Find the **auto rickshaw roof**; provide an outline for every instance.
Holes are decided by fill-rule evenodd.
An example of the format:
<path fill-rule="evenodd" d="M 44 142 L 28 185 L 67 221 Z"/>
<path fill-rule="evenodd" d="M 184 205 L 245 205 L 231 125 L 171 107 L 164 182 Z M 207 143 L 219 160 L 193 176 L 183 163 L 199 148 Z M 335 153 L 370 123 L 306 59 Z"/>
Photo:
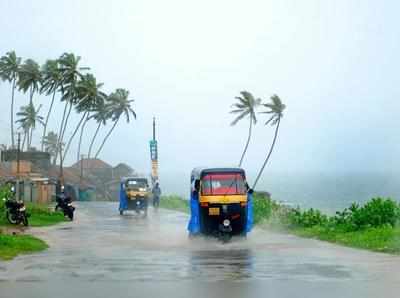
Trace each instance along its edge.
<path fill-rule="evenodd" d="M 144 177 L 135 177 L 131 176 L 129 177 L 123 177 L 121 178 L 121 182 L 125 182 L 129 180 L 143 180 L 141 181 L 145 180 L 148 181 L 148 178 Z"/>
<path fill-rule="evenodd" d="M 194 179 L 199 179 L 206 174 L 213 173 L 239 173 L 244 175 L 245 177 L 245 173 L 244 169 L 237 167 L 217 167 L 213 168 L 209 167 L 198 167 L 193 169 L 191 173 L 191 177 Z"/>

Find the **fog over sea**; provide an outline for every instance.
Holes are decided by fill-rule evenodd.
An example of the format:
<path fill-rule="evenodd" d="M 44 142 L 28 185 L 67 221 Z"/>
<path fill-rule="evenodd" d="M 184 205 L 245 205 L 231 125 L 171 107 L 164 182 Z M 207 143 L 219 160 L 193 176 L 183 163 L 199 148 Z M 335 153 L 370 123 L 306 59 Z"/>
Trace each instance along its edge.
<path fill-rule="evenodd" d="M 400 201 L 400 183 L 399 185 L 400 174 L 396 173 L 344 173 L 340 174 L 328 173 L 323 174 L 321 173 L 295 173 L 291 174 L 287 173 L 271 174 L 266 171 L 264 175 L 256 189 L 270 192 L 274 200 L 287 202 L 304 207 L 310 207 L 317 208 L 330 213 L 347 207 L 353 202 L 363 203 L 374 197 L 390 197 Z M 189 194 L 189 187 L 190 173 L 173 173 L 165 174 L 161 173 L 160 182 L 164 194 L 176 194 L 188 198 Z M 248 180 L 251 184 L 253 180 L 253 175 L 248 175 Z"/>

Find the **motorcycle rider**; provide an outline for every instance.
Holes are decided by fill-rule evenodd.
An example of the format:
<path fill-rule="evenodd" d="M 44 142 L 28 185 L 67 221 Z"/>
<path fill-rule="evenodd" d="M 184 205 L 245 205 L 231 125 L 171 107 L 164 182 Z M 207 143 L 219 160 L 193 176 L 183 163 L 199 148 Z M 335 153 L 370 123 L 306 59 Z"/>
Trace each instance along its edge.
<path fill-rule="evenodd" d="M 152 190 L 153 198 L 153 207 L 158 208 L 159 206 L 160 198 L 161 194 L 161 190 L 157 181 L 155 184 L 155 185 Z"/>

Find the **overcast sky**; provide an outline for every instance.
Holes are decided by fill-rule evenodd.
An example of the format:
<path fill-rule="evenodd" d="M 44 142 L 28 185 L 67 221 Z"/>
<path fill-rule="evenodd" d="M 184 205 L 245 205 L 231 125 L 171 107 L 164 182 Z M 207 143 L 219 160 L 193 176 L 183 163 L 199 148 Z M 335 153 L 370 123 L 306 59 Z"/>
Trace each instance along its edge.
<path fill-rule="evenodd" d="M 102 151 L 101 158 L 112 164 L 124 161 L 141 172 L 150 172 L 149 145 L 153 115 L 157 117 L 160 167 L 163 176 L 173 171 L 186 172 L 196 165 L 225 165 L 237 163 L 246 139 L 248 124 L 246 119 L 234 127 L 229 126 L 233 118 L 229 113 L 230 107 L 241 90 L 247 90 L 266 101 L 274 93 L 278 94 L 287 106 L 276 148 L 267 172 L 338 171 L 396 171 L 399 166 L 399 118 L 400 20 L 398 16 L 400 5 L 398 1 L 217 1 L 213 0 L 125 1 L 32 1 L 0 0 L 0 55 L 12 49 L 22 58 L 32 58 L 40 63 L 49 58 L 55 58 L 64 52 L 72 52 L 82 57 L 82 66 L 88 66 L 104 86 L 106 93 L 120 87 L 130 89 L 138 119 L 128 124 L 121 122 Z M 258 170 L 272 139 L 273 128 L 263 126 L 264 115 L 260 114 L 259 119 L 244 166 L 250 173 Z M 0 143 L 9 142 L 9 119 L 10 85 L 0 83 Z M 63 107 L 58 106 L 51 120 L 51 129 L 57 127 Z M 28 103 L 28 95 L 16 94 L 17 107 Z M 47 106 L 49 98 L 37 95 L 33 101 Z M 92 125 L 86 138 L 88 141 L 96 125 Z M 73 162 L 76 156 L 72 152 L 67 163 Z"/>

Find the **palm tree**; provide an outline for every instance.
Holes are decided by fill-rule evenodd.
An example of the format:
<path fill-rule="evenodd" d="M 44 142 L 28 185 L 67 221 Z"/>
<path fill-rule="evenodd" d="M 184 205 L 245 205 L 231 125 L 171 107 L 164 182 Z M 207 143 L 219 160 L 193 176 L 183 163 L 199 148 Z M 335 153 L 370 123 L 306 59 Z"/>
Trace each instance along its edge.
<path fill-rule="evenodd" d="M 18 77 L 19 68 L 21 63 L 21 58 L 16 56 L 15 51 L 11 51 L 6 53 L 6 55 L 0 58 L 0 79 L 10 82 L 12 84 L 11 107 L 11 120 L 10 118 L 11 124 L 11 144 L 12 148 L 15 148 L 14 129 L 14 94 Z"/>
<path fill-rule="evenodd" d="M 88 149 L 87 159 L 90 159 L 91 154 L 94 143 L 100 129 L 101 125 L 105 126 L 107 121 L 107 120 L 111 119 L 112 115 L 109 109 L 110 105 L 105 103 L 107 102 L 109 97 L 104 98 L 107 101 L 100 102 L 97 104 L 94 110 L 94 114 L 91 116 L 97 123 L 98 124 L 94 134 L 90 143 L 89 150 Z"/>
<path fill-rule="evenodd" d="M 20 123 L 22 124 L 18 127 L 24 132 L 24 134 L 22 142 L 22 143 L 20 148 L 23 152 L 24 148 L 26 142 L 27 136 L 29 133 L 29 126 L 28 128 L 27 123 Z"/>
<path fill-rule="evenodd" d="M 41 149 L 43 152 L 45 146 L 44 141 L 46 135 L 49 118 L 51 114 L 53 106 L 55 99 L 56 92 L 59 91 L 62 79 L 62 75 L 60 71 L 59 65 L 57 60 L 47 60 L 45 64 L 43 65 L 42 70 L 42 83 L 41 92 L 47 95 L 52 95 L 51 103 L 49 108 L 47 114 L 43 129 L 42 142 Z M 56 135 L 58 134 L 53 134 Z"/>
<path fill-rule="evenodd" d="M 235 98 L 239 101 L 231 106 L 235 109 L 229 113 L 239 114 L 231 124 L 232 126 L 237 124 L 240 120 L 249 115 L 249 128 L 247 141 L 240 159 L 239 167 L 241 167 L 243 160 L 248 148 L 252 133 L 252 127 L 257 121 L 255 112 L 256 108 L 260 105 L 262 99 L 255 99 L 251 93 L 247 91 L 240 92 L 241 96 Z"/>
<path fill-rule="evenodd" d="M 62 77 L 60 88 L 62 94 L 61 101 L 65 101 L 65 105 L 59 133 L 59 140 L 58 142 L 60 145 L 63 141 L 64 135 L 68 122 L 72 108 L 78 99 L 77 94 L 77 86 L 78 82 L 82 77 L 82 71 L 89 68 L 78 67 L 81 57 L 77 56 L 71 53 L 65 53 L 58 59 L 60 72 Z M 60 154 L 60 174 L 62 177 L 62 165 L 63 161 L 62 154 L 62 149 L 57 153 Z M 58 148 L 61 149 L 61 146 Z"/>
<path fill-rule="evenodd" d="M 116 89 L 116 91 L 110 94 L 109 99 L 110 104 L 109 105 L 111 116 L 111 120 L 115 122 L 103 140 L 97 152 L 96 153 L 95 158 L 97 158 L 109 136 L 110 136 L 120 119 L 122 114 L 125 114 L 126 120 L 129 124 L 131 114 L 136 120 L 136 114 L 132 108 L 131 104 L 134 100 L 128 100 L 129 95 L 129 91 L 122 89 Z"/>
<path fill-rule="evenodd" d="M 29 89 L 29 101 L 31 105 L 34 93 L 39 91 L 40 84 L 42 79 L 39 64 L 35 62 L 35 61 L 31 59 L 27 59 L 20 67 L 19 71 L 18 82 L 19 90 L 22 90 L 25 94 Z"/>
<path fill-rule="evenodd" d="M 273 141 L 270 148 L 266 158 L 259 172 L 253 185 L 253 189 L 254 189 L 258 182 L 270 157 L 274 148 L 278 133 L 281 119 L 283 116 L 283 111 L 285 110 L 286 106 L 277 95 L 273 95 L 271 98 L 271 103 L 262 104 L 269 110 L 261 113 L 263 113 L 270 114 L 270 118 L 266 121 L 265 125 L 271 124 L 271 126 L 275 126 L 275 131 Z"/>
<path fill-rule="evenodd" d="M 26 133 L 27 141 L 27 145 L 28 151 L 30 147 L 31 148 L 32 139 L 32 135 L 37 123 L 44 125 L 43 118 L 43 117 L 39 115 L 39 114 L 41 107 L 40 105 L 38 109 L 37 110 L 34 106 L 32 102 L 31 102 L 26 106 L 22 106 L 20 110 L 21 111 L 16 114 L 20 118 L 15 122 L 19 123 Z"/>
<path fill-rule="evenodd" d="M 44 138 L 43 142 L 44 146 L 44 150 L 49 153 L 53 160 L 52 164 L 54 165 L 56 164 L 56 160 L 55 157 L 56 153 L 59 149 L 58 146 L 59 146 L 58 142 L 58 138 L 57 134 L 52 131 L 50 131 Z M 63 146 L 63 145 L 64 144 L 60 145 Z"/>
<path fill-rule="evenodd" d="M 80 148 L 84 126 L 90 117 L 90 114 L 94 109 L 99 102 L 104 102 L 104 99 L 107 95 L 100 90 L 104 83 L 97 84 L 96 79 L 92 74 L 86 74 L 78 83 L 76 88 L 78 100 L 76 104 L 76 109 L 78 113 L 82 113 L 82 116 L 79 122 L 69 140 L 65 149 L 64 154 L 64 159 L 70 147 L 71 143 L 73 139 L 82 124 L 82 126 L 78 151 L 78 161 L 80 154 Z"/>

